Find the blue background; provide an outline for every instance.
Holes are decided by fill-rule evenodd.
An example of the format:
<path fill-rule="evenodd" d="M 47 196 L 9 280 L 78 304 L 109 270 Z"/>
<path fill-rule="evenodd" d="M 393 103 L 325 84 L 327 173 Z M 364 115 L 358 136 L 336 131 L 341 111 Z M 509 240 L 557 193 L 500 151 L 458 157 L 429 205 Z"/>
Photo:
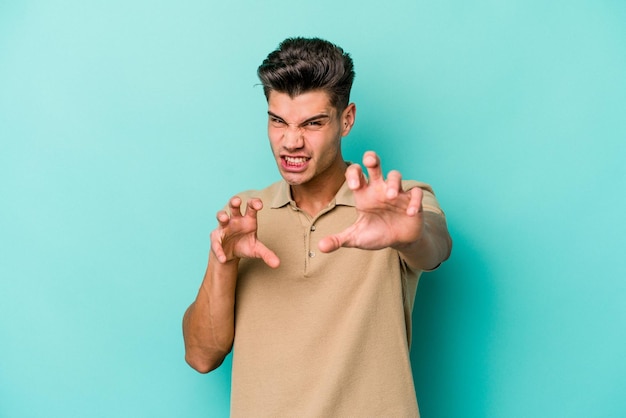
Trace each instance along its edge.
<path fill-rule="evenodd" d="M 208 375 L 199 375 L 184 364 L 180 317 L 196 293 L 204 272 L 215 212 L 237 191 L 265 186 L 279 178 L 266 140 L 266 104 L 254 72 L 261 61 L 287 35 L 320 36 L 342 45 L 354 57 L 357 75 L 352 98 L 357 104 L 357 126 L 344 142 L 346 158 L 358 162 L 366 149 L 380 153 L 385 171 L 396 167 L 407 177 L 432 183 L 446 212 L 455 244 L 452 258 L 437 271 L 423 276 L 418 290 L 412 356 L 418 397 L 423 417 L 617 417 L 626 416 L 626 256 L 626 196 L 626 3 L 616 0 L 532 1 L 397 1 L 375 4 L 359 1 L 267 2 L 7 0 L 0 3 L 0 417 L 227 417 L 231 363 Z"/>

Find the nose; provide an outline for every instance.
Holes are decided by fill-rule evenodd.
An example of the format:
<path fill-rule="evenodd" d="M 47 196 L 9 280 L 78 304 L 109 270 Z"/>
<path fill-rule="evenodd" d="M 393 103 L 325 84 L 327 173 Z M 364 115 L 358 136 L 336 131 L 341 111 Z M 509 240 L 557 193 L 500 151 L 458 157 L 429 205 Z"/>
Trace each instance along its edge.
<path fill-rule="evenodd" d="M 294 126 L 289 126 L 285 128 L 283 139 L 283 145 L 285 149 L 289 150 L 293 150 L 298 149 L 303 147 L 304 143 L 303 131 L 300 127 Z"/>

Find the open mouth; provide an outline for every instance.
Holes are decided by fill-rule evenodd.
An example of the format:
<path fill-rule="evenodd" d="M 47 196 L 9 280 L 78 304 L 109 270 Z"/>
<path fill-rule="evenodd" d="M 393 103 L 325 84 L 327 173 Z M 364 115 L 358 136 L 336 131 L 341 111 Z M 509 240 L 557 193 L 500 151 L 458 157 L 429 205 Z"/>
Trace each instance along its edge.
<path fill-rule="evenodd" d="M 302 165 L 308 161 L 308 158 L 304 157 L 297 157 L 283 156 L 283 161 L 289 166 L 294 166 L 294 167 Z"/>

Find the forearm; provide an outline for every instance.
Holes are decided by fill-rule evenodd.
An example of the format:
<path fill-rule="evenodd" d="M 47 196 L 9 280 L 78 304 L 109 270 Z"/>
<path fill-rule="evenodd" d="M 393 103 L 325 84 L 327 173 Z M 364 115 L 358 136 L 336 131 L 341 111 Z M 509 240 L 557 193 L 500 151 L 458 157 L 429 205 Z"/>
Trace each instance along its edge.
<path fill-rule="evenodd" d="M 183 332 L 185 344 L 185 359 L 190 366 L 202 373 L 206 373 L 218 367 L 226 356 L 231 351 L 234 335 L 234 310 L 236 281 L 238 260 L 233 260 L 223 264 L 218 262 L 213 253 L 211 252 L 206 273 L 196 299 L 186 311 L 183 321 Z"/>
<path fill-rule="evenodd" d="M 423 229 L 419 239 L 412 243 L 402 246 L 396 248 L 401 254 L 411 268 L 418 270 L 431 270 L 435 268 L 449 257 L 452 245 L 452 241 L 447 228 L 445 217 L 437 213 L 424 210 L 423 215 Z"/>

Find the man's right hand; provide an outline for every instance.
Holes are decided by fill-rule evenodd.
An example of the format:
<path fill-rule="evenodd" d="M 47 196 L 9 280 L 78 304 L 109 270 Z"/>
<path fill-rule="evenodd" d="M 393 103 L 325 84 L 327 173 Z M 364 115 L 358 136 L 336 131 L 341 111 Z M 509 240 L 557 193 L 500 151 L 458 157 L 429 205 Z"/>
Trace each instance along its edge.
<path fill-rule="evenodd" d="M 233 261 L 237 262 L 242 258 L 260 258 L 270 267 L 275 268 L 279 266 L 280 261 L 277 255 L 257 239 L 257 213 L 263 206 L 261 199 L 255 198 L 248 200 L 245 214 L 241 214 L 241 198 L 234 196 L 229 202 L 230 215 L 224 210 L 217 213 L 218 227 L 211 234 L 211 250 L 222 265 Z"/>

